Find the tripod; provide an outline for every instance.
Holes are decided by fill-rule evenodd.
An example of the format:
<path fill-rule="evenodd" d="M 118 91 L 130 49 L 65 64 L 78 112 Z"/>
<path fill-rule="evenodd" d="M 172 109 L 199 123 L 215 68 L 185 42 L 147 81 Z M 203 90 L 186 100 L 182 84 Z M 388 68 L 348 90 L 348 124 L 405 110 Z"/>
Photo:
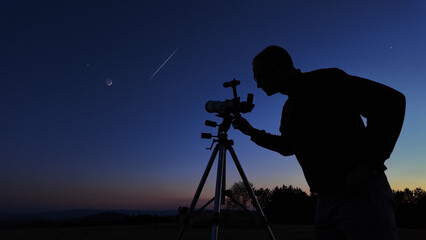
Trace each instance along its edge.
<path fill-rule="evenodd" d="M 225 194 L 233 201 L 248 211 L 246 207 L 239 203 L 228 194 L 230 192 L 226 191 L 226 151 L 229 151 L 235 164 L 257 212 L 260 216 L 255 215 L 263 224 L 267 231 L 268 236 L 271 240 L 275 240 L 275 238 L 264 213 L 245 174 L 232 146 L 234 141 L 228 139 L 227 132 L 235 116 L 228 114 L 219 114 L 218 116 L 224 119 L 222 123 L 219 126 L 218 136 L 213 141 L 212 146 L 207 149 L 212 149 L 213 145 L 217 143 L 213 151 L 209 161 L 199 184 L 189 209 L 188 210 L 176 240 L 180 240 L 187 225 L 189 225 L 189 221 L 192 216 L 195 207 L 216 157 L 219 153 L 218 161 L 216 183 L 215 196 L 198 210 L 201 211 L 211 203 L 214 202 L 211 237 L 211 240 L 217 240 L 220 220 L 220 215 L 221 205 L 224 205 L 225 201 Z M 206 121 L 206 125 L 213 127 L 217 127 L 217 123 L 210 121 Z M 212 134 L 203 133 L 201 138 L 212 138 Z"/>

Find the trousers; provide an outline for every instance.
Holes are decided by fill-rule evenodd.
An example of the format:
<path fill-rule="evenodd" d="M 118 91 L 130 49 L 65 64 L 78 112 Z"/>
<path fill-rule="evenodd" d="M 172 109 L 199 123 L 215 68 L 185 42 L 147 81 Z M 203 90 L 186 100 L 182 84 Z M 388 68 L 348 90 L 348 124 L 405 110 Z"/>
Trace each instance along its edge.
<path fill-rule="evenodd" d="M 314 226 L 315 240 L 350 240 L 354 239 L 371 240 L 397 240 L 397 231 L 395 223 L 395 212 L 396 204 L 389 184 L 385 173 L 379 173 L 369 182 L 365 186 L 362 191 L 355 193 L 340 193 L 323 195 L 319 194 L 317 201 L 317 206 Z"/>

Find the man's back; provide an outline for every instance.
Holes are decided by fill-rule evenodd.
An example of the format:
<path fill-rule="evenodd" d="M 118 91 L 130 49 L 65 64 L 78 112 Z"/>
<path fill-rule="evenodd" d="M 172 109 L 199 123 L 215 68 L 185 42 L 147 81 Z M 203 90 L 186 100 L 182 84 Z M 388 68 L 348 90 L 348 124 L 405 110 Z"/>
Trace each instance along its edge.
<path fill-rule="evenodd" d="M 360 159 L 365 153 L 365 127 L 362 121 L 359 109 L 357 109 L 355 95 L 348 86 L 348 75 L 339 69 L 322 69 L 302 74 L 298 91 L 290 95 L 283 108 L 280 130 L 284 138 L 291 142 L 292 149 L 303 169 L 305 176 L 313 192 L 326 192 L 343 189 L 344 176 L 359 163 Z"/>

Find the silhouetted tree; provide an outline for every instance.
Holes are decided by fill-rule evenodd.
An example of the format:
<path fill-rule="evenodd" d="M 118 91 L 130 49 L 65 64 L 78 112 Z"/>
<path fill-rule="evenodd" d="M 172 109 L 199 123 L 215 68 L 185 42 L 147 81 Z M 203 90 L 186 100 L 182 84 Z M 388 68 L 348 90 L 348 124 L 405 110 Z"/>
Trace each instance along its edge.
<path fill-rule="evenodd" d="M 252 203 L 250 196 L 245 185 L 243 181 L 240 181 L 233 184 L 230 189 L 232 198 L 234 199 L 244 206 L 249 207 Z M 229 209 L 241 209 L 241 207 L 230 199 L 226 199 L 226 204 Z M 253 188 L 253 184 L 249 183 L 251 188 Z"/>
<path fill-rule="evenodd" d="M 269 208 L 272 198 L 272 193 L 270 189 L 266 188 L 261 188 L 259 189 L 254 189 L 254 191 L 259 203 L 263 209 L 265 209 Z"/>
<path fill-rule="evenodd" d="M 267 188 L 254 189 L 254 192 L 260 204 L 268 218 L 273 222 L 292 224 L 302 223 L 305 224 L 312 224 L 315 216 L 316 195 L 312 195 L 310 196 L 300 189 L 292 186 L 288 186 L 283 185 L 282 187 L 275 187 L 272 191 Z M 252 205 L 251 199 L 243 182 L 241 181 L 233 184 L 231 188 L 233 198 L 243 205 L 248 206 Z M 231 209 L 240 209 L 242 208 L 229 199 L 227 199 L 227 206 Z"/>
<path fill-rule="evenodd" d="M 316 204 L 314 196 L 311 197 L 299 188 L 291 186 L 286 186 L 284 185 L 280 188 L 276 186 L 272 192 L 271 199 L 269 206 L 265 209 L 271 221 L 282 223 L 291 224 L 312 224 L 314 219 L 315 213 L 315 204 Z"/>

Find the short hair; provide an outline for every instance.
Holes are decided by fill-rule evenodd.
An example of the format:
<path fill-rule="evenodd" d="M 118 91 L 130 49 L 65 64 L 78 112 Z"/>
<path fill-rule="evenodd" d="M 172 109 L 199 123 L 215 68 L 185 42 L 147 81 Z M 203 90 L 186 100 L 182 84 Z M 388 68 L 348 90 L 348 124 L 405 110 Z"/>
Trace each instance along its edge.
<path fill-rule="evenodd" d="M 259 64 L 264 68 L 271 68 L 279 67 L 287 69 L 294 69 L 294 67 L 293 62 L 289 53 L 283 48 L 275 45 L 272 45 L 267 47 L 254 57 L 252 64 L 254 65 L 256 61 Z"/>

